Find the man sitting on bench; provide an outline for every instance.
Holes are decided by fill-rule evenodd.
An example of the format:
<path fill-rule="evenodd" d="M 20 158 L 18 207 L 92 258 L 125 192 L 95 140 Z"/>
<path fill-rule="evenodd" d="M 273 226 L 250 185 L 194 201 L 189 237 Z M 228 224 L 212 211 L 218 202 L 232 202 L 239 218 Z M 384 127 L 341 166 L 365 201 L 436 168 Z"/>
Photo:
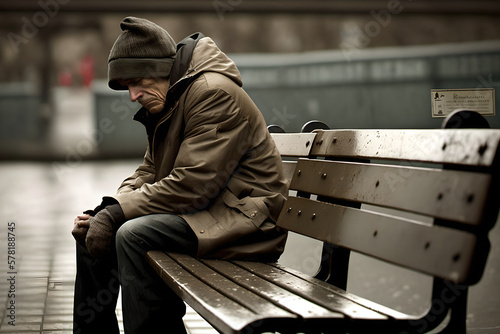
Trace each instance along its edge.
<path fill-rule="evenodd" d="M 184 302 L 174 294 L 146 262 L 145 255 L 149 250 L 171 251 L 209 258 L 258 260 L 269 261 L 277 260 L 284 247 L 286 234 L 275 226 L 275 222 L 285 199 L 287 188 L 281 165 L 281 158 L 267 130 L 263 116 L 243 89 L 240 74 L 236 66 L 215 44 L 213 40 L 197 32 L 176 45 L 166 30 L 145 19 L 127 17 L 121 23 L 122 32 L 113 45 L 108 59 L 108 76 L 110 89 L 129 90 L 130 98 L 143 106 L 133 118 L 145 125 L 149 143 L 143 162 L 131 176 L 125 179 L 114 196 L 104 198 L 99 206 L 80 215 L 74 221 L 73 235 L 77 241 L 77 270 L 74 305 L 74 333 L 119 333 L 115 309 L 120 284 L 122 289 L 124 328 L 126 333 L 153 333 L 166 324 L 168 333 L 185 333 L 182 318 L 185 312 Z"/>

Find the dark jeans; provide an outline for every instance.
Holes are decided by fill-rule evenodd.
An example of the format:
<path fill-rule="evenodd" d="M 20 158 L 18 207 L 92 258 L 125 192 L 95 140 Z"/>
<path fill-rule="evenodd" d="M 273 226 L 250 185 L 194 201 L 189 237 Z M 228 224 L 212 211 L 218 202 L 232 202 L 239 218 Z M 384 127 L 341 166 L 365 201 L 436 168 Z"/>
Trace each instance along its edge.
<path fill-rule="evenodd" d="M 156 333 L 160 328 L 169 333 L 186 333 L 182 318 L 186 312 L 184 302 L 171 291 L 146 261 L 145 256 L 148 250 L 157 250 L 170 251 L 195 255 L 197 248 L 197 237 L 183 218 L 174 215 L 162 214 L 145 216 L 130 220 L 121 226 L 116 235 L 116 250 L 105 259 L 97 260 L 91 257 L 86 249 L 77 243 L 77 271 L 74 302 L 74 333 L 119 333 L 115 311 L 120 285 L 122 290 L 122 304 L 125 333 Z"/>

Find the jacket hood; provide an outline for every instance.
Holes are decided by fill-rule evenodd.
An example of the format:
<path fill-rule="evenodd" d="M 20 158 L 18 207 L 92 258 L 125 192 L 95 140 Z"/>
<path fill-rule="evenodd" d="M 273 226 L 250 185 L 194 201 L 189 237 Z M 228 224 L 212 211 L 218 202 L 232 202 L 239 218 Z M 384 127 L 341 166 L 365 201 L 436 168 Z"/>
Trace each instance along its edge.
<path fill-rule="evenodd" d="M 242 81 L 240 73 L 236 65 L 225 53 L 221 51 L 210 37 L 202 37 L 197 43 L 193 51 L 189 67 L 183 77 L 179 81 L 183 80 L 184 78 L 196 76 L 205 72 L 216 72 L 224 75 L 232 80 L 241 87 L 242 85 Z"/>

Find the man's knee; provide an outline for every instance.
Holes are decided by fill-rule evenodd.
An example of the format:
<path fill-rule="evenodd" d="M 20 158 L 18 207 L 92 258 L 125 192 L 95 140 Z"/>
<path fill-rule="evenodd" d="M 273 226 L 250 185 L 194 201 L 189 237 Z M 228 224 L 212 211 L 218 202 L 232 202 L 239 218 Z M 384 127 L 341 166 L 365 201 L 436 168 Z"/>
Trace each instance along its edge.
<path fill-rule="evenodd" d="M 121 248 L 126 251 L 127 248 L 141 249 L 147 251 L 153 249 L 168 251 L 174 251 L 188 253 L 195 253 L 197 248 L 197 240 L 196 236 L 187 223 L 179 216 L 167 214 L 158 214 L 139 217 L 128 221 L 119 228 L 116 237 L 116 242 L 117 250 Z"/>
<path fill-rule="evenodd" d="M 119 247 L 124 245 L 128 245 L 140 242 L 141 231 L 141 227 L 144 225 L 140 222 L 141 218 L 136 218 L 126 222 L 117 230 L 116 235 L 116 246 Z"/>

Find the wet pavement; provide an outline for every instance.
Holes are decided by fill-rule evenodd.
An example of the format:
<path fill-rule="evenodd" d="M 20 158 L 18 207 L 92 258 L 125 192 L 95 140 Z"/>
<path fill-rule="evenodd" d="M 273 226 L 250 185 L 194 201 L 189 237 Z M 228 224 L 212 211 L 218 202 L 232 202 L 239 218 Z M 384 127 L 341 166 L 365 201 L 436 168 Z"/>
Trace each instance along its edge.
<path fill-rule="evenodd" d="M 72 333 L 73 293 L 75 274 L 75 245 L 71 233 L 74 217 L 82 211 L 96 206 L 103 195 L 113 194 L 120 181 L 133 172 L 138 161 L 88 162 L 25 163 L 0 163 L 0 245 L 2 249 L 0 257 L 0 312 L 1 318 L 0 333 Z M 209 325 L 189 308 L 184 321 L 191 334 L 209 334 L 217 333 Z M 120 302 L 117 311 L 120 326 L 123 332 Z"/>
<path fill-rule="evenodd" d="M 112 161 L 6 162 L 0 163 L 0 305 L 1 324 L 0 333 L 71 333 L 73 289 L 75 274 L 75 247 L 71 232 L 74 216 L 98 204 L 102 196 L 112 194 L 123 179 L 131 174 L 140 161 Z M 429 289 L 431 282 L 429 278 L 373 261 L 359 255 L 352 255 L 349 290 L 371 298 L 402 311 L 419 314 L 429 303 Z M 492 246 L 484 276 L 480 283 L 470 289 L 468 320 L 468 333 L 500 333 L 499 271 L 500 249 L 500 223 L 489 233 Z M 281 262 L 308 273 L 313 273 L 317 269 L 320 246 L 315 242 L 291 235 L 289 245 Z M 191 334 L 217 333 L 194 312 L 190 309 L 184 321 Z M 117 312 L 121 324 L 121 310 L 119 305 Z"/>

